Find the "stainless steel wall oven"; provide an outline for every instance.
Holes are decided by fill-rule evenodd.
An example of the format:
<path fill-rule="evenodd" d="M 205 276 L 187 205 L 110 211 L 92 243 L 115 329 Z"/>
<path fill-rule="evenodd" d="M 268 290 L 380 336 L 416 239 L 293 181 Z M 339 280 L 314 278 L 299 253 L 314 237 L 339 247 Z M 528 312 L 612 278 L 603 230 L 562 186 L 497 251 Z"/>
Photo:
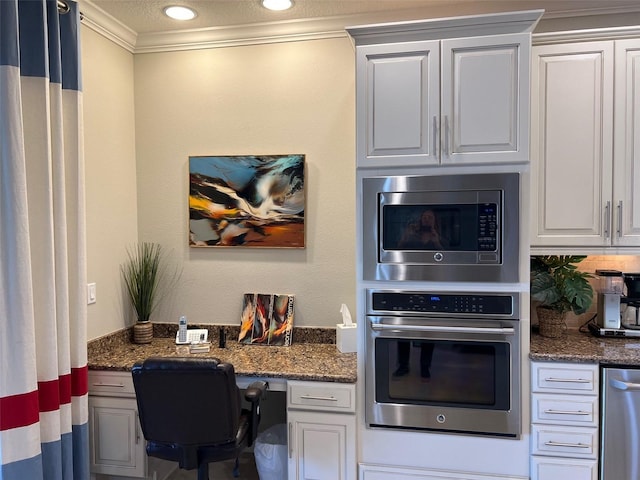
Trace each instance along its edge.
<path fill-rule="evenodd" d="M 367 296 L 365 381 L 366 385 L 366 424 L 371 427 L 429 430 L 512 437 L 517 437 L 521 434 L 520 355 L 519 293 L 497 292 L 435 292 L 368 289 Z"/>

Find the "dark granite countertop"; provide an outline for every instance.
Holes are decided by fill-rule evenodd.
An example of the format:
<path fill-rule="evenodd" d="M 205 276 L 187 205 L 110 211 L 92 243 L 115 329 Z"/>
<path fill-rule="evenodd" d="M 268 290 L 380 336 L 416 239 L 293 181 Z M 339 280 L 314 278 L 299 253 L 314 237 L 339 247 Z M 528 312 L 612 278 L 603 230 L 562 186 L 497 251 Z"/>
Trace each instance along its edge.
<path fill-rule="evenodd" d="M 640 366 L 640 338 L 603 338 L 594 336 L 590 333 L 583 333 L 576 330 L 568 330 L 563 336 L 556 338 L 550 338 L 544 337 L 535 332 L 531 332 L 530 353 L 530 359 L 538 361 L 559 361 Z"/>
<path fill-rule="evenodd" d="M 174 357 L 179 356 L 201 356 L 214 357 L 233 364 L 237 375 L 302 380 L 325 381 L 347 383 L 355 383 L 357 372 L 356 353 L 340 353 L 337 349 L 335 343 L 294 342 L 291 346 L 269 346 L 245 345 L 233 340 L 227 340 L 225 348 L 218 348 L 217 338 L 213 335 L 211 349 L 209 353 L 188 354 L 188 347 L 176 346 L 174 337 L 154 337 L 150 344 L 132 344 L 126 336 L 120 333 L 89 342 L 88 351 L 88 368 L 94 370 L 128 371 L 137 362 L 152 356 Z"/>

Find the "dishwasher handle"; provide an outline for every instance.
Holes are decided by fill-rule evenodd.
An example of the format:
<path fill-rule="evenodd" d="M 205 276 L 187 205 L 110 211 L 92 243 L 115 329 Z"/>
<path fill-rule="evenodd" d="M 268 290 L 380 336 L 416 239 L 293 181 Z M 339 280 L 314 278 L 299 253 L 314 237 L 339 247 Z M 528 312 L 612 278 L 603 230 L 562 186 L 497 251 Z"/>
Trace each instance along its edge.
<path fill-rule="evenodd" d="M 640 383 L 627 382 L 613 378 L 609 378 L 609 382 L 612 387 L 624 391 L 640 391 Z"/>

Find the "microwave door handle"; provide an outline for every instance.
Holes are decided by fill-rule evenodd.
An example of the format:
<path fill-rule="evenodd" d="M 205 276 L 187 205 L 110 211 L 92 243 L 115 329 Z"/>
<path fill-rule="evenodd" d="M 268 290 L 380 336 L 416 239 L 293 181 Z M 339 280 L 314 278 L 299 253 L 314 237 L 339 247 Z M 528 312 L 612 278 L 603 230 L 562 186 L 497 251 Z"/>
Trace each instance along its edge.
<path fill-rule="evenodd" d="M 404 331 L 419 332 L 433 332 L 456 333 L 482 333 L 502 335 L 512 335 L 516 333 L 513 327 L 466 327 L 444 326 L 424 325 L 426 326 L 409 325 L 399 326 L 395 325 L 377 324 L 371 324 L 371 328 L 376 331 L 393 331 L 400 332 Z"/>

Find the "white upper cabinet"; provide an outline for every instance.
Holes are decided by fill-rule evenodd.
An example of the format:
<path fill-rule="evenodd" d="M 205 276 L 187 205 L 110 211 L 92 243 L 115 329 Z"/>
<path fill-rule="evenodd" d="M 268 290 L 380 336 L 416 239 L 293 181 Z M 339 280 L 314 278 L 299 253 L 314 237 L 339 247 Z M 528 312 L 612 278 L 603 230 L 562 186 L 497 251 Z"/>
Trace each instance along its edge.
<path fill-rule="evenodd" d="M 640 39 L 615 41 L 615 49 L 614 158 L 613 203 L 617 216 L 613 238 L 614 244 L 624 246 L 640 246 Z"/>
<path fill-rule="evenodd" d="M 634 188 L 640 179 L 640 157 L 638 153 L 639 123 L 640 40 L 624 41 L 602 41 L 540 46 L 533 48 L 532 85 L 531 205 L 531 243 L 534 247 L 611 247 L 640 246 L 640 204 Z"/>
<path fill-rule="evenodd" d="M 391 24 L 347 29 L 356 40 L 357 162 L 359 167 L 380 167 L 529 162 L 530 32 L 540 15 L 538 11 L 494 16 L 461 17 L 457 19 Z"/>
<path fill-rule="evenodd" d="M 395 157 L 421 164 L 438 164 L 439 139 L 437 138 L 440 100 L 440 41 L 425 41 L 402 44 L 380 45 L 363 47 L 358 52 L 356 69 L 364 74 L 358 78 L 357 94 L 358 98 L 358 152 L 366 152 L 360 158 L 389 160 Z"/>
<path fill-rule="evenodd" d="M 461 163 L 529 162 L 529 106 L 530 38 L 528 34 L 482 37 L 442 41 L 442 81 L 440 110 L 441 138 L 440 154 L 442 163 L 452 164 Z"/>

